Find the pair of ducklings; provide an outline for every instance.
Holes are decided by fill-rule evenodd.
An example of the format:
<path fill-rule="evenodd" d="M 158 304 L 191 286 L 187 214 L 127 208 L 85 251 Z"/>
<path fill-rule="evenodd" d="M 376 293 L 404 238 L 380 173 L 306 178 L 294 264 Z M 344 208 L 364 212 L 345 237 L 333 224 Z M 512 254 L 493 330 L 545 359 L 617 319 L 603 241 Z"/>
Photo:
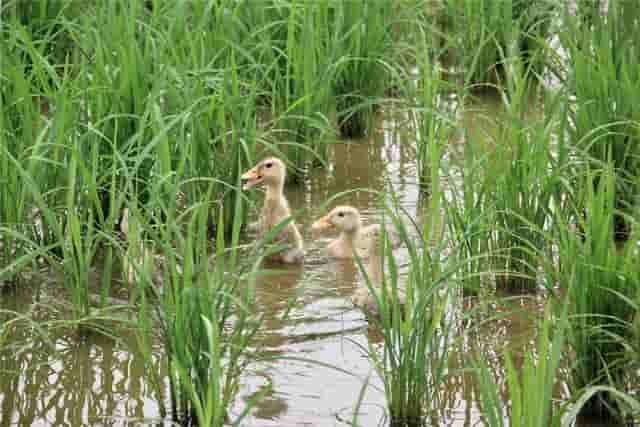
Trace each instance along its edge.
<path fill-rule="evenodd" d="M 339 237 L 331 242 L 327 248 L 328 255 L 337 258 L 353 258 L 357 255 L 363 258 L 368 258 L 379 240 L 381 228 L 378 224 L 363 226 L 359 211 L 355 208 L 350 206 L 338 206 L 312 224 L 312 231 L 315 236 L 325 230 L 336 227 L 340 232 Z M 258 185 L 263 185 L 266 191 L 264 202 L 256 227 L 259 235 L 265 235 L 277 225 L 291 217 L 291 211 L 283 191 L 286 174 L 286 167 L 283 161 L 274 157 L 270 157 L 263 160 L 242 175 L 243 189 L 247 190 Z M 302 237 L 295 223 L 291 219 L 284 227 L 275 240 L 279 243 L 286 244 L 288 248 L 273 258 L 285 263 L 302 263 L 304 257 Z"/>
<path fill-rule="evenodd" d="M 279 159 L 271 157 L 261 161 L 254 167 L 242 175 L 243 189 L 247 190 L 262 183 L 266 190 L 265 200 L 255 227 L 260 235 L 264 235 L 281 222 L 289 220 L 276 238 L 278 242 L 287 245 L 288 249 L 275 256 L 276 260 L 286 263 L 301 263 L 304 257 L 302 236 L 291 218 L 291 212 L 283 191 L 286 174 L 286 165 Z M 327 246 L 328 255 L 337 258 L 353 258 L 357 255 L 362 258 L 368 258 L 367 274 L 372 284 L 378 285 L 382 284 L 382 258 L 380 252 L 380 243 L 382 236 L 382 227 L 378 224 L 363 226 L 359 211 L 352 206 L 338 206 L 312 224 L 312 231 L 315 236 L 322 231 L 334 227 L 340 230 L 340 235 Z M 359 287 L 350 298 L 354 305 L 364 309 L 369 315 L 378 316 L 379 310 L 376 300 L 367 287 Z M 399 246 L 400 241 L 395 234 L 388 232 L 392 248 Z M 404 295 L 399 302 L 403 305 Z"/>

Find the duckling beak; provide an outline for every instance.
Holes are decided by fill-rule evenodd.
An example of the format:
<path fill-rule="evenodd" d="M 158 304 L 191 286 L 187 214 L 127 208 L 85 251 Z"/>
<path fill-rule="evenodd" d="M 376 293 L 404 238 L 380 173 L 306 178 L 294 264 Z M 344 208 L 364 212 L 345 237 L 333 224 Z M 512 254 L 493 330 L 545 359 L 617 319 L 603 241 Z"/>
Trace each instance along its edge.
<path fill-rule="evenodd" d="M 320 232 L 326 229 L 333 227 L 333 225 L 329 220 L 328 216 L 324 216 L 312 223 L 312 231 L 314 235 L 316 235 Z"/>
<path fill-rule="evenodd" d="M 247 190 L 261 183 L 264 178 L 258 174 L 257 167 L 255 167 L 250 170 L 244 173 L 241 177 L 243 184 L 242 189 Z"/>

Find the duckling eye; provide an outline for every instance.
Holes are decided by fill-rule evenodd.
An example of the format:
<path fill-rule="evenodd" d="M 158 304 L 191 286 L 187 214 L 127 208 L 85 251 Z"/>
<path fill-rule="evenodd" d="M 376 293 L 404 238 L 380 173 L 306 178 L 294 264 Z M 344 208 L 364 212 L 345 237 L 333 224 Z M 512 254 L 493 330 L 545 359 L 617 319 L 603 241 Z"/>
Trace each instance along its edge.
<path fill-rule="evenodd" d="M 344 212 L 339 212 L 338 215 L 340 217 L 344 217 L 345 216 Z"/>
<path fill-rule="evenodd" d="M 269 162 L 270 163 L 266 163 L 265 166 L 267 168 L 271 168 L 273 165 L 273 163 Z"/>

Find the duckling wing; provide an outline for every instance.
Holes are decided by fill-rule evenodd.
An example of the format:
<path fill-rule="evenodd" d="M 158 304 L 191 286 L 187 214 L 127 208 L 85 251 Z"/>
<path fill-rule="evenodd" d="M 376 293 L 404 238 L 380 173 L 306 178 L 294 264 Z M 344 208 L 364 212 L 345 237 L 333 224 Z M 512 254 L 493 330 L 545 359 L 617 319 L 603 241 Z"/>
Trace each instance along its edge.
<path fill-rule="evenodd" d="M 368 250 L 371 244 L 372 232 L 380 230 L 382 226 L 379 224 L 372 224 L 362 228 L 361 233 L 362 242 L 359 246 L 364 249 Z M 391 225 L 385 225 L 385 230 L 389 241 L 391 245 L 392 249 L 397 249 L 402 243 L 401 239 L 399 235 Z"/>

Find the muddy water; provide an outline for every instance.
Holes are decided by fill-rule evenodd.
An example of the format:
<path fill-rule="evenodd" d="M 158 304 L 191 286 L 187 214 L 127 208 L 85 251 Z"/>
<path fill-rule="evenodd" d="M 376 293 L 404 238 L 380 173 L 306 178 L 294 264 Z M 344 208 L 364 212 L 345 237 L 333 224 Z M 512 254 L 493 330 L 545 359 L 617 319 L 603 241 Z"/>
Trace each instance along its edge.
<path fill-rule="evenodd" d="M 266 315 L 256 346 L 261 352 L 281 356 L 280 360 L 259 364 L 246 373 L 235 411 L 239 411 L 246 400 L 267 389 L 266 397 L 257 402 L 251 414 L 242 424 L 248 426 L 345 426 L 352 420 L 358 397 L 368 376 L 370 380 L 358 413 L 358 424 L 364 426 L 385 425 L 384 392 L 365 351 L 368 345 L 380 346 L 379 336 L 367 324 L 362 313 L 350 305 L 349 298 L 362 281 L 354 262 L 327 259 L 323 250 L 333 235 L 313 240 L 309 228 L 313 220 L 327 211 L 321 208 L 327 198 L 339 192 L 359 188 L 394 192 L 403 206 L 420 224 L 424 215 L 416 180 L 416 163 L 411 141 L 402 141 L 407 133 L 394 131 L 394 121 L 382 121 L 378 131 L 369 140 L 335 145 L 332 150 L 330 170 L 314 170 L 302 186 L 285 188 L 305 238 L 307 257 L 303 267 L 286 267 L 278 274 L 260 280 L 256 294 L 258 308 Z M 0 353 L 0 425 L 112 425 L 171 424 L 161 418 L 159 402 L 167 397 L 158 396 L 145 373 L 142 357 L 134 351 L 135 337 L 124 332 L 118 340 L 98 336 L 82 339 L 72 334 L 52 338 L 52 352 L 33 330 L 24 330 L 19 340 L 23 345 L 14 351 Z M 517 360 L 531 343 L 534 320 L 544 302 L 539 296 L 488 302 L 483 307 L 488 316 L 500 311 L 505 313 L 504 317 L 467 336 L 461 351 L 451 356 L 453 368 L 466 366 L 468 353 L 478 351 L 494 370 L 498 378 L 502 378 L 501 353 L 509 345 Z M 441 407 L 432 417 L 433 425 L 454 426 L 481 426 L 473 378 L 469 375 L 452 374 L 446 382 Z M 0 307 L 21 312 L 43 306 L 55 296 L 45 283 L 40 291 L 1 296 Z M 382 214 L 376 196 L 366 190 L 347 194 L 334 204 L 350 204 L 359 208 L 366 222 L 378 221 Z M 395 256 L 401 265 L 406 260 L 406 254 L 400 249 Z M 460 333 L 475 325 L 460 324 Z"/>

